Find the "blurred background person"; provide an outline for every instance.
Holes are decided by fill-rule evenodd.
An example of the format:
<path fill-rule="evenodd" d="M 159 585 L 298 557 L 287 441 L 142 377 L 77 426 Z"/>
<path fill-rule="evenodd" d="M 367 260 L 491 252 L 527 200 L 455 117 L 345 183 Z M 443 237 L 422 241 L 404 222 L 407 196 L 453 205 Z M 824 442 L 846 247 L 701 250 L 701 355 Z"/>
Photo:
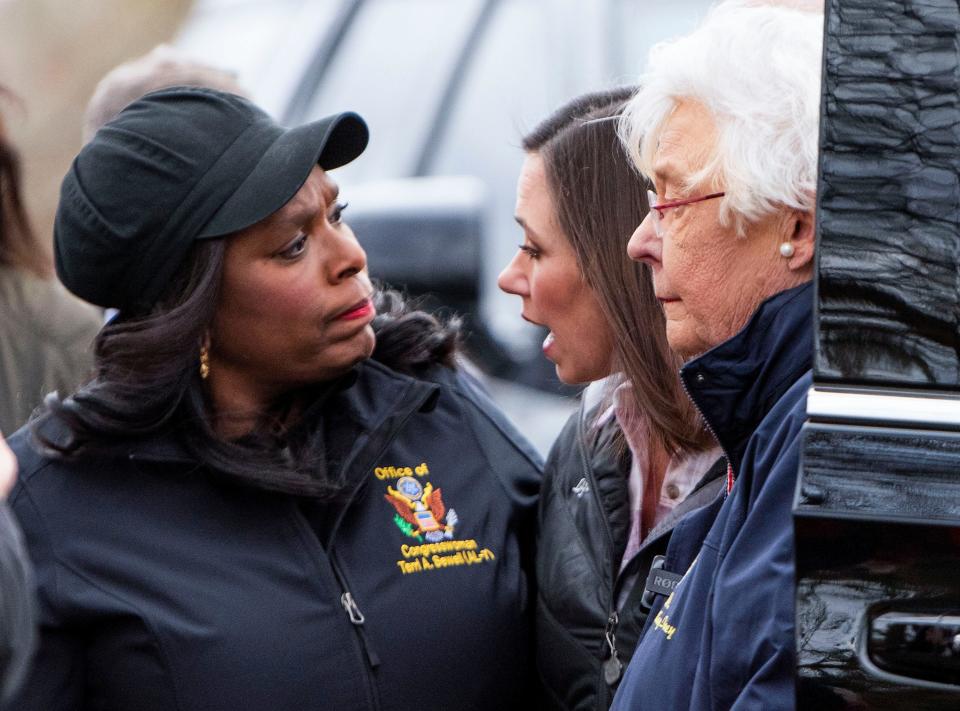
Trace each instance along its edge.
<path fill-rule="evenodd" d="M 561 381 L 571 384 L 595 383 L 562 430 L 548 457 L 539 506 L 537 550 L 537 666 L 549 709 L 606 710 L 639 637 L 649 606 L 644 603 L 645 584 L 654 556 L 664 553 L 673 528 L 683 514 L 706 504 L 719 494 L 727 464 L 685 395 L 677 375 L 680 361 L 668 347 L 662 310 L 654 294 L 649 267 L 631 260 L 624 250 L 628 236 L 647 214 L 646 183 L 636 172 L 617 138 L 617 120 L 634 90 L 625 88 L 582 95 L 565 105 L 531 131 L 522 141 L 526 154 L 517 187 L 516 219 L 523 231 L 523 244 L 499 278 L 499 287 L 522 298 L 523 318 L 550 330 L 542 348 Z"/>
<path fill-rule="evenodd" d="M 620 686 L 613 709 L 789 709 L 794 707 L 795 644 L 793 507 L 813 355 L 813 278 L 823 15 L 813 11 L 731 0 L 718 5 L 697 31 L 657 46 L 622 120 L 623 140 L 637 166 L 653 182 L 650 210 L 629 241 L 629 256 L 650 266 L 656 295 L 664 307 L 668 343 L 686 361 L 680 373 L 687 391 L 731 462 L 726 496 L 685 518 L 668 549 L 664 568 L 683 576 L 670 596 L 658 595 L 652 619 Z"/>
<path fill-rule="evenodd" d="M 96 86 L 84 112 L 82 131 L 83 143 L 87 143 L 98 129 L 110 120 L 129 104 L 149 92 L 173 86 L 196 86 L 207 87 L 247 97 L 248 93 L 238 83 L 235 74 L 192 59 L 180 50 L 168 44 L 160 44 L 144 55 L 119 65 L 107 73 Z"/>
<path fill-rule="evenodd" d="M 383 294 L 378 315 L 363 250 L 345 221 L 338 186 L 327 173 L 358 157 L 368 143 L 366 124 L 352 112 L 284 130 L 247 99 L 205 88 L 179 87 L 150 93 L 127 107 L 86 144 L 64 180 L 55 238 L 58 274 L 71 291 L 120 314 L 100 332 L 96 345 L 96 377 L 68 399 L 48 399 L 48 414 L 10 438 L 22 471 L 11 500 L 37 568 L 42 636 L 32 673 L 8 707 L 20 711 L 105 707 L 158 711 L 184 706 L 209 709 L 410 708 L 426 693 L 437 708 L 526 708 L 532 701 L 531 577 L 533 520 L 540 475 L 538 458 L 456 363 L 456 330 L 424 313 L 406 310 L 395 295 Z"/>
<path fill-rule="evenodd" d="M 81 144 L 81 119 L 94 87 L 107 71 L 130 58 L 143 54 L 159 43 L 172 38 L 195 2 L 191 0 L 92 0 L 82 3 L 72 3 L 67 0 L 2 0 L 0 4 L 0 81 L 22 99 L 25 121 L 9 115 L 8 134 L 23 157 L 23 189 L 27 210 L 36 233 L 49 249 L 61 180 Z"/>
<path fill-rule="evenodd" d="M 101 312 L 73 297 L 54 278 L 52 261 L 46 241 L 39 239 L 33 230 L 25 208 L 21 188 L 20 156 L 8 138 L 0 115 L 0 431 L 14 431 L 25 422 L 47 393 L 57 391 L 64 395 L 71 392 L 90 376 L 93 362 L 92 342 L 101 325 Z M 0 99 L 11 97 L 4 89 L 0 88 Z"/>
<path fill-rule="evenodd" d="M 7 497 L 16 480 L 17 472 L 17 461 L 0 432 L 0 701 L 8 699 L 19 686 L 25 677 L 35 644 L 36 635 L 34 618 L 33 583 L 31 568 L 20 531 L 6 501 Z"/>

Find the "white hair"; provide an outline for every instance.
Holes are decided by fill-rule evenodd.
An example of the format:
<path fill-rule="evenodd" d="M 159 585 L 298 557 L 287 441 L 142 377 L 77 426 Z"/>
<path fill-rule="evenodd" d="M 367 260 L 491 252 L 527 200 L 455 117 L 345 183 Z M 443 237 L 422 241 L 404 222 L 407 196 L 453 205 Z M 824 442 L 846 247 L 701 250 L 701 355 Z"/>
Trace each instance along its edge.
<path fill-rule="evenodd" d="M 820 13 L 781 4 L 763 4 L 753 0 L 729 0 L 713 7 L 700 27 L 690 34 L 653 46 L 639 91 L 627 106 L 620 123 L 620 136 L 638 169 L 649 177 L 663 125 L 681 100 L 697 101 L 711 113 L 717 132 L 717 144 L 705 167 L 687 179 L 687 190 L 709 186 L 725 191 L 719 218 L 724 225 L 735 224 L 742 235 L 745 222 L 753 222 L 784 206 L 808 211 L 815 208 L 823 17 Z"/>

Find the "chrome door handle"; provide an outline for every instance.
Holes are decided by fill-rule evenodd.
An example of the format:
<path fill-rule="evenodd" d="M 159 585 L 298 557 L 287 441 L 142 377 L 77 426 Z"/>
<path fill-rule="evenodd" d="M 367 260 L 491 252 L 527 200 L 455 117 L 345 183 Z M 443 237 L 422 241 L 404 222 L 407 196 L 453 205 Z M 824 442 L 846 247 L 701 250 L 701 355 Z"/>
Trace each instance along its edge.
<path fill-rule="evenodd" d="M 878 668 L 893 674 L 919 680 L 960 685 L 960 611 L 942 614 L 889 611 L 870 620 L 868 643 L 868 654 L 870 659 Z"/>

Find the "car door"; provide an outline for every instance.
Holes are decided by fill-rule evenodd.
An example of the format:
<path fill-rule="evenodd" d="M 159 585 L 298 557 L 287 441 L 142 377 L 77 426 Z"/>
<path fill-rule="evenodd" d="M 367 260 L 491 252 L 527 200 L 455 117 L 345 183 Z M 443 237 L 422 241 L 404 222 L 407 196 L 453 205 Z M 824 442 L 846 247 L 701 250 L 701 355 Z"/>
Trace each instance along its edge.
<path fill-rule="evenodd" d="M 960 68 L 960 6 L 953 0 L 906 0 L 894 4 L 862 0 L 827 0 L 818 207 L 819 232 L 814 387 L 808 398 L 808 415 L 795 505 L 798 707 L 814 709 L 960 709 L 960 302 Z"/>

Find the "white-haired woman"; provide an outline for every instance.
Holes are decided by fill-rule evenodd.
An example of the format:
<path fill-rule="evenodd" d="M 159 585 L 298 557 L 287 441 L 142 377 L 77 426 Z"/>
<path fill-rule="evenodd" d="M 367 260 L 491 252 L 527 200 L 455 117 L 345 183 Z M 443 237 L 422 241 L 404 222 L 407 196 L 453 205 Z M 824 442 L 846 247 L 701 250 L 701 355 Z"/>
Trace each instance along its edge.
<path fill-rule="evenodd" d="M 800 9 L 741 0 L 719 4 L 695 32 L 654 48 L 641 87 L 622 118 L 622 136 L 638 167 L 654 182 L 650 213 L 630 239 L 628 254 L 652 268 L 656 294 L 665 311 L 669 345 L 687 361 L 680 372 L 690 395 L 724 449 L 729 462 L 726 495 L 682 520 L 675 531 L 663 567 L 675 576 L 655 603 L 644 635 L 620 687 L 613 708 L 726 709 L 787 709 L 793 707 L 794 622 L 792 504 L 807 389 L 811 386 L 814 231 L 822 15 Z"/>

